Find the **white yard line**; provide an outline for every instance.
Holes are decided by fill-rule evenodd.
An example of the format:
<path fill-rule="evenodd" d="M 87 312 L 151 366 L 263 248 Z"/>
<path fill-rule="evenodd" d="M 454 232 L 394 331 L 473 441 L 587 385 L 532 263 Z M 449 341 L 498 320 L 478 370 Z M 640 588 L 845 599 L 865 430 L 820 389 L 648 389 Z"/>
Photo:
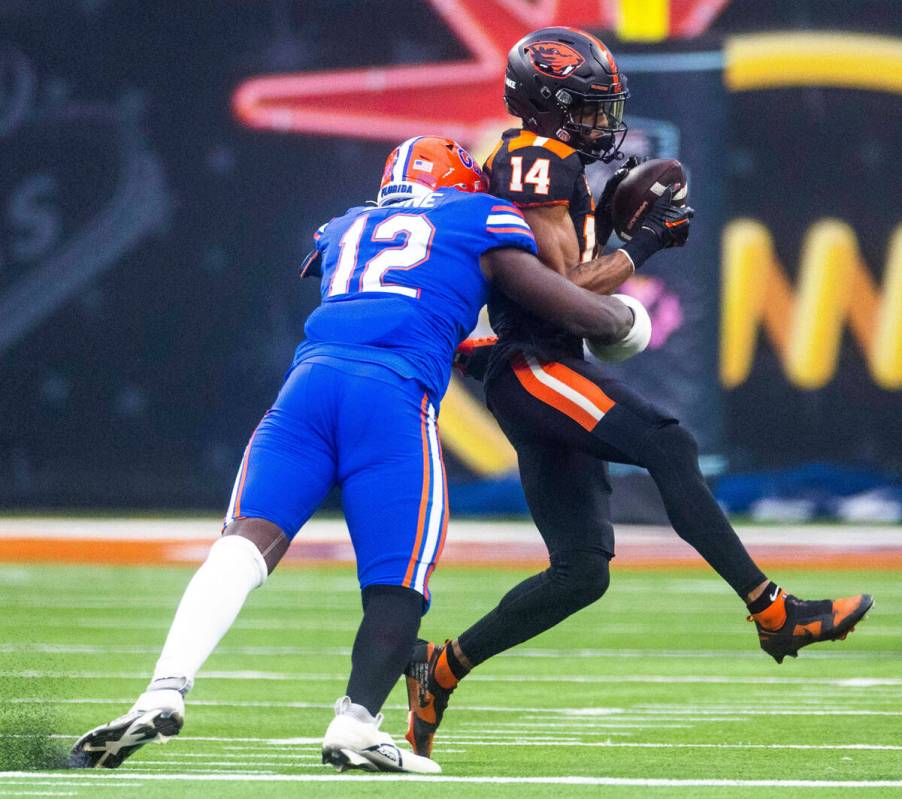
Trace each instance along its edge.
<path fill-rule="evenodd" d="M 223 761 L 230 760 L 243 761 L 248 758 L 254 759 L 278 761 L 283 760 L 311 760 L 316 759 L 319 764 L 320 754 L 297 752 L 288 754 L 276 753 L 259 753 L 256 748 L 244 747 L 222 747 L 230 751 L 234 749 L 241 750 L 242 754 L 231 754 L 218 752 L 214 754 L 208 753 L 190 753 L 178 752 L 178 758 L 188 758 L 207 759 L 215 757 Z"/>
<path fill-rule="evenodd" d="M 551 683 L 592 684 L 628 683 L 645 684 L 696 684 L 821 686 L 864 689 L 873 687 L 902 686 L 902 678 L 881 677 L 825 678 L 708 675 L 546 675 L 529 674 L 509 675 L 484 675 L 474 674 L 467 677 L 469 682 Z M 207 670 L 201 673 L 202 678 L 242 681 L 329 682 L 347 680 L 346 673 L 271 672 L 251 670 Z M 0 676 L 9 678 L 76 679 L 147 679 L 147 674 L 143 672 L 49 671 L 42 670 L 0 670 Z M 107 654 L 116 648 L 96 647 L 84 647 L 96 650 L 95 654 Z"/>
<path fill-rule="evenodd" d="M 767 744 L 733 743 L 697 743 L 602 741 L 589 741 L 575 738 L 583 731 L 574 729 L 575 735 L 567 738 L 545 737 L 541 739 L 517 737 L 512 731 L 487 729 L 483 735 L 452 734 L 442 735 L 442 741 L 466 746 L 470 745 L 509 746 L 514 742 L 528 745 L 559 746 L 581 746 L 601 748 L 769 750 L 832 751 L 902 751 L 902 745 L 874 743 L 845 743 L 803 744 L 787 742 Z M 246 754 L 231 756 L 218 750 L 205 753 L 180 753 L 177 757 L 200 758 L 218 757 L 224 760 L 243 757 L 280 760 L 285 759 L 308 760 L 319 759 L 318 750 L 322 739 L 318 737 L 305 737 L 282 739 L 272 738 L 220 737 L 181 735 L 179 739 L 181 743 L 229 743 L 221 749 L 239 751 Z M 299 748 L 290 754 L 270 753 L 251 754 L 272 746 Z M 66 740 L 73 739 L 76 735 L 54 734 L 50 738 Z M 159 761 L 170 765 L 172 761 Z M 244 746 L 239 743 L 250 744 L 255 746 Z M 602 735 L 610 735 L 607 730 Z M 489 741 L 489 737 L 499 739 Z"/>
<path fill-rule="evenodd" d="M 77 792 L 45 791 L 35 791 L 31 790 L 27 791 L 10 791 L 0 790 L 0 796 L 76 796 Z"/>
<path fill-rule="evenodd" d="M 106 645 L 67 643 L 41 643 L 31 642 L 20 644 L 0 644 L 0 653 L 80 654 L 100 655 L 117 654 L 159 654 L 160 646 L 122 645 Z M 351 654 L 351 647 L 260 646 L 224 646 L 217 648 L 216 653 L 223 654 L 257 656 L 335 656 L 346 657 Z"/>
<path fill-rule="evenodd" d="M 759 662 L 763 656 L 760 651 L 754 648 L 714 650 L 684 650 L 583 649 L 575 650 L 536 649 L 526 648 L 510 654 L 503 653 L 498 656 L 499 661 L 516 658 L 567 659 L 627 658 L 648 660 L 657 658 L 674 659 L 687 659 L 748 658 Z M 283 646 L 279 647 L 226 647 L 217 649 L 217 653 L 243 654 L 257 654 L 262 650 L 273 651 L 277 654 L 318 656 L 323 655 L 348 656 L 352 650 L 348 647 L 333 647 Z M 804 659 L 839 660 L 861 660 L 900 659 L 902 651 L 857 651 L 847 650 L 834 652 L 806 649 Z M 3 644 L 8 652 L 39 650 L 30 648 L 45 647 L 44 652 L 51 653 L 55 650 L 65 654 L 65 647 L 76 647 L 71 651 L 86 653 L 107 654 L 110 650 L 98 645 L 32 643 L 25 644 Z M 160 647 L 121 646 L 122 653 L 135 654 L 157 654 Z M 473 674 L 468 679 L 497 679 Z M 92 609 L 108 611 L 109 606 L 105 604 Z M 247 629 L 254 629 L 254 623 L 247 621 Z M 290 629 L 290 625 L 272 629 Z M 167 623 L 162 629 L 168 629 Z M 84 626 L 94 626 L 90 623 Z"/>
<path fill-rule="evenodd" d="M 225 762 L 212 757 L 205 763 L 191 764 L 181 764 L 181 769 L 187 766 L 190 770 L 183 772 L 192 774 L 209 773 L 231 774 L 235 773 L 256 774 L 272 774 L 272 769 L 287 768 L 315 768 L 320 769 L 324 766 L 320 761 L 288 763 L 272 761 L 273 763 L 244 761 L 234 762 Z M 171 760 L 152 760 L 141 757 L 140 765 L 167 766 L 171 767 L 177 764 L 178 757 L 174 756 Z"/>
<path fill-rule="evenodd" d="M 20 782 L 14 780 L 2 782 L 3 786 L 24 786 L 28 787 L 37 786 L 70 787 L 76 787 L 83 788 L 87 785 L 93 784 L 89 781 L 93 775 L 87 774 L 77 779 L 71 779 L 67 782 L 62 779 L 46 780 L 28 780 Z M 107 781 L 105 785 L 101 776 L 95 784 L 99 787 L 105 787 L 118 789 L 124 787 L 142 787 L 141 783 L 117 782 L 114 784 Z"/>
<path fill-rule="evenodd" d="M 244 762 L 245 763 L 219 762 L 213 756 L 207 763 L 198 763 L 178 764 L 183 774 L 236 774 L 265 775 L 272 774 L 272 768 L 286 767 L 286 764 L 273 764 L 270 768 L 269 764 Z M 173 759 L 150 759 L 142 757 L 140 761 L 140 766 L 165 766 L 172 767 L 177 765 L 177 759 L 174 755 Z M 292 764 L 291 768 L 301 768 L 314 767 L 312 763 L 298 764 Z M 323 763 L 317 763 L 316 767 L 322 768 Z"/>
<path fill-rule="evenodd" d="M 246 620 L 240 619 L 230 629 L 257 630 L 273 630 L 291 632 L 302 630 L 321 632 L 325 629 L 322 619 L 298 619 L 294 617 L 277 619 L 262 619 L 256 618 Z M 91 629 L 114 630 L 118 632 L 137 630 L 152 630 L 167 631 L 171 625 L 171 619 L 124 619 L 120 621 L 113 619 L 97 619 L 87 620 L 80 617 L 76 623 L 79 630 Z M 30 619 L 29 625 L 34 629 L 61 628 L 71 631 L 73 623 L 70 619 L 50 618 Z M 340 632 L 357 631 L 360 621 L 350 620 L 345 622 L 329 619 L 328 630 L 332 632 Z M 902 636 L 902 627 L 898 627 L 898 633 Z M 349 653 L 351 648 L 345 648 Z"/>
<path fill-rule="evenodd" d="M 609 741 L 589 741 L 572 738 L 561 739 L 549 738 L 538 740 L 526 738 L 509 737 L 505 739 L 490 740 L 475 736 L 469 737 L 447 735 L 442 737 L 442 741 L 447 741 L 459 745 L 488 746 L 510 746 L 514 745 L 603 748 L 676 749 L 716 749 L 739 750 L 803 750 L 826 751 L 902 751 L 902 745 L 862 744 L 746 744 L 643 742 Z"/>
<path fill-rule="evenodd" d="M 651 730 L 655 731 L 665 729 L 690 729 L 693 725 L 688 724 L 668 723 L 663 724 L 647 719 L 641 722 L 631 721 L 594 722 L 584 723 L 577 719 L 565 719 L 558 723 L 553 721 L 517 722 L 493 722 L 492 728 L 478 723 L 464 723 L 463 727 L 473 727 L 473 737 L 483 734 L 494 735 L 511 735 L 518 731 L 527 734 L 533 734 L 540 730 L 551 730 L 555 734 L 566 734 L 571 735 L 583 733 L 590 735 L 608 735 L 613 730 Z M 461 734 L 470 735 L 466 731 Z"/>
<path fill-rule="evenodd" d="M 71 600 L 58 598 L 29 599 L 25 602 L 22 593 L 14 596 L 0 596 L 0 602 L 5 612 L 27 610 L 77 610 L 80 614 L 91 611 L 109 614 L 111 599 L 86 599 L 74 596 Z M 296 607 L 289 606 L 270 593 L 255 598 L 252 608 L 256 611 L 308 611 L 345 612 L 359 614 L 360 610 L 359 594 L 349 594 L 346 601 L 335 601 L 324 603 L 320 597 L 315 604 L 300 604 Z M 128 607 L 162 611 L 173 614 L 176 609 L 179 595 L 173 593 L 170 599 L 134 596 L 128 598 Z M 267 596 L 275 601 L 266 601 Z M 116 590 L 111 588 L 110 593 Z"/>
<path fill-rule="evenodd" d="M 323 632 L 324 626 L 322 619 L 274 618 L 257 618 L 239 619 L 231 628 L 246 630 L 310 631 Z M 166 619 L 79 619 L 77 623 L 80 630 L 89 629 L 114 630 L 118 632 L 137 630 L 154 630 L 165 631 L 169 629 L 172 620 Z M 517 649 L 515 654 L 509 654 L 505 657 L 554 658 L 582 658 L 613 657 L 621 653 L 614 650 L 539 650 Z M 706 633 L 722 636 L 733 636 L 747 642 L 749 638 L 749 630 L 746 626 L 724 625 L 706 625 Z M 881 619 L 880 626 L 872 625 L 867 628 L 867 637 L 902 638 L 902 625 L 884 625 Z M 636 634 L 636 624 L 617 624 L 600 622 L 598 626 L 599 635 Z M 72 620 L 53 618 L 31 619 L 30 625 L 41 630 L 61 628 L 72 630 Z M 328 632 L 345 632 L 358 630 L 359 622 L 355 620 L 343 621 L 332 619 L 328 623 Z M 301 654 L 309 651 L 310 647 L 288 647 L 301 650 Z M 676 653 L 682 656 L 696 656 L 692 651 L 685 653 Z M 760 658 L 760 653 L 752 651 L 755 657 Z M 806 654 L 806 658 L 813 653 L 810 649 Z M 447 593 L 442 589 L 442 597 Z M 729 651 L 731 657 L 736 653 Z"/>
<path fill-rule="evenodd" d="M 684 788 L 711 787 L 742 787 L 867 789 L 902 788 L 902 780 L 771 780 L 630 778 L 608 777 L 472 777 L 381 774 L 377 775 L 360 774 L 350 777 L 339 775 L 292 775 L 270 774 L 259 775 L 239 774 L 129 773 L 127 779 L 166 782 L 213 782 L 276 783 L 347 782 L 352 784 L 364 781 L 383 782 L 411 782 L 481 784 L 528 784 L 630 787 L 661 787 Z M 7 777 L 22 779 L 31 777 L 45 779 L 54 777 L 54 773 L 0 772 L 0 779 Z M 103 778 L 115 782 L 120 776 L 112 772 Z"/>
<path fill-rule="evenodd" d="M 612 707 L 546 708 L 511 706 L 455 705 L 455 710 L 463 712 L 490 712 L 536 714 L 541 718 L 546 714 L 567 718 L 593 718 L 614 716 L 625 722 L 655 718 L 679 720 L 696 720 L 688 717 L 698 715 L 703 720 L 711 720 L 711 716 L 783 715 L 788 716 L 902 716 L 902 711 L 859 708 L 772 707 L 738 708 L 734 706 L 686 707 L 669 706 L 653 707 L 643 706 L 630 708 Z M 190 700 L 189 706 L 205 707 L 292 709 L 332 709 L 335 703 L 320 703 L 292 701 Z M 75 699 L 57 699 L 38 697 L 21 697 L 6 700 L 14 704 L 73 704 L 128 705 L 133 699 L 79 698 Z M 384 709 L 388 711 L 406 711 L 408 707 L 399 705 L 387 705 Z M 232 740 L 226 738 L 208 740 Z M 718 720 L 736 720 L 726 718 Z"/>

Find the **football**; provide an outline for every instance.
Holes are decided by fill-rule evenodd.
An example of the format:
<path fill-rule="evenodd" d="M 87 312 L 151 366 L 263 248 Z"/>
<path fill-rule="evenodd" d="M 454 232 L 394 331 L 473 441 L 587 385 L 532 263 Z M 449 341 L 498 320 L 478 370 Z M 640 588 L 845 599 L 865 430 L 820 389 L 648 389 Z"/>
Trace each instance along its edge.
<path fill-rule="evenodd" d="M 680 161 L 673 159 L 651 159 L 633 168 L 618 186 L 614 195 L 612 207 L 614 231 L 621 240 L 628 241 L 640 226 L 642 219 L 654 203 L 670 185 L 674 188 L 674 203 L 678 205 L 685 204 L 688 191 L 686 176 Z"/>

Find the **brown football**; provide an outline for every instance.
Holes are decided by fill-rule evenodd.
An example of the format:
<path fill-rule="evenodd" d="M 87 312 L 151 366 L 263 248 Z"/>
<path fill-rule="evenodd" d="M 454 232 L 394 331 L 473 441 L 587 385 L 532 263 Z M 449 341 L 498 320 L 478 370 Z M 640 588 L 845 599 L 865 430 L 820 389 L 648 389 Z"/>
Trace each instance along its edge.
<path fill-rule="evenodd" d="M 674 205 L 684 205 L 687 197 L 687 181 L 682 165 L 677 159 L 651 159 L 632 169 L 616 189 L 612 206 L 614 230 L 621 240 L 628 241 L 641 225 L 641 220 L 667 187 L 672 186 L 674 190 Z"/>

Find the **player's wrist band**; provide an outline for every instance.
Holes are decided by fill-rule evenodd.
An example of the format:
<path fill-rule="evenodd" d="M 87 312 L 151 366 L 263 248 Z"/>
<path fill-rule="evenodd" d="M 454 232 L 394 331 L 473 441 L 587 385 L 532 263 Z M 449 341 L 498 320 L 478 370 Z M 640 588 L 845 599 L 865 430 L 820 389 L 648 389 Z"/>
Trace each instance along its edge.
<path fill-rule="evenodd" d="M 638 269 L 643 265 L 645 261 L 662 248 L 661 244 L 657 237 L 653 232 L 643 228 L 638 231 L 629 242 L 628 242 L 621 248 L 633 263 L 634 267 Z"/>

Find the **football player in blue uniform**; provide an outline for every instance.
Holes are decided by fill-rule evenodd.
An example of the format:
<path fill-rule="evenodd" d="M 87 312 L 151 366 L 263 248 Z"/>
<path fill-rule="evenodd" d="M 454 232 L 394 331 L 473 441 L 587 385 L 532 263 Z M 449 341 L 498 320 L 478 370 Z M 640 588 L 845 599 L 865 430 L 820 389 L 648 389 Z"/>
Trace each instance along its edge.
<path fill-rule="evenodd" d="M 177 734 L 184 723 L 184 698 L 201 666 L 234 621 L 251 590 L 263 584 L 300 530 L 332 487 L 338 485 L 355 552 L 364 613 L 353 647 L 350 681 L 323 739 L 323 760 L 339 768 L 434 773 L 441 770 L 433 760 L 399 748 L 380 728 L 381 706 L 403 671 L 430 600 L 429 579 L 441 553 L 448 517 L 446 482 L 437 422 L 456 347 L 472 328 L 493 284 L 541 317 L 551 319 L 574 334 L 614 343 L 628 335 L 634 323 L 633 311 L 618 300 L 589 293 L 546 269 L 536 257 L 535 239 L 520 209 L 483 192 L 486 180 L 468 152 L 453 141 L 434 137 L 414 137 L 389 154 L 376 205 L 353 208 L 316 231 L 316 246 L 302 265 L 302 274 L 321 276 L 322 303 L 306 321 L 305 333 L 278 396 L 250 438 L 234 485 L 222 535 L 186 589 L 147 690 L 126 714 L 85 734 L 71 751 L 72 766 L 114 768 L 145 743 Z"/>
<path fill-rule="evenodd" d="M 532 516 L 549 551 L 549 568 L 512 588 L 493 610 L 443 647 L 424 641 L 416 649 L 407 670 L 410 711 L 408 738 L 417 753 L 428 755 L 451 692 L 472 667 L 550 628 L 603 595 L 609 585 L 609 561 L 615 552 L 606 461 L 645 467 L 657 485 L 673 527 L 739 595 L 757 626 L 761 647 L 779 662 L 809 644 L 845 637 L 874 602 L 867 593 L 836 600 L 804 601 L 784 592 L 764 575 L 745 549 L 702 478 L 694 436 L 670 413 L 583 356 L 583 342 L 553 320 L 539 317 L 507 292 L 493 289 L 489 302 L 490 320 L 499 337 L 488 361 L 485 383 L 486 402 L 517 452 L 521 479 Z M 509 54 L 503 94 L 509 113 L 522 119 L 522 127 L 505 132 L 485 164 L 491 192 L 522 210 L 536 236 L 540 258 L 548 268 L 595 292 L 610 293 L 655 253 L 686 243 L 693 209 L 673 203 L 671 188 L 656 202 L 631 240 L 610 254 L 597 255 L 613 231 L 611 208 L 615 187 L 638 162 L 630 158 L 608 181 L 597 208 L 584 173 L 588 162 L 615 160 L 627 129 L 622 115 L 630 92 L 611 52 L 594 36 L 572 28 L 556 27 L 535 31 L 516 43 Z"/>

